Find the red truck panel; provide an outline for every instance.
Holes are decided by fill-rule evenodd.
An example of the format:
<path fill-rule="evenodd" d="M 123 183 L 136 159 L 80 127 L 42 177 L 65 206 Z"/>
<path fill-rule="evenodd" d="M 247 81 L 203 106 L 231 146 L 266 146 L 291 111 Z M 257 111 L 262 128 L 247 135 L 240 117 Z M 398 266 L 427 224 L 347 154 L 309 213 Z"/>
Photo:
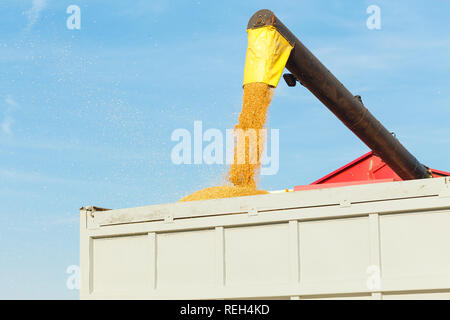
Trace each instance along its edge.
<path fill-rule="evenodd" d="M 385 163 L 371 151 L 321 178 L 309 185 L 297 186 L 294 187 L 294 191 L 323 188 L 327 188 L 348 185 L 383 182 L 394 181 L 401 181 L 402 179 Z M 430 169 L 434 177 L 439 177 L 450 176 L 450 173 L 434 169 Z"/>

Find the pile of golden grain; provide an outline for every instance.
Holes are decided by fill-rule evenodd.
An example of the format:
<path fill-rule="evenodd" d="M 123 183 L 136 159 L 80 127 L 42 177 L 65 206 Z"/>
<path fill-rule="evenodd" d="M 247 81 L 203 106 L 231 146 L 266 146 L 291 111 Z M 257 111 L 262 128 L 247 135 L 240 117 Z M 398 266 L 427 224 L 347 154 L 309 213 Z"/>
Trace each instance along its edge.
<path fill-rule="evenodd" d="M 266 191 L 257 189 L 256 177 L 258 173 L 261 163 L 262 148 L 264 142 L 259 130 L 264 128 L 268 108 L 272 99 L 274 89 L 264 83 L 251 83 L 244 86 L 243 105 L 238 123 L 235 127 L 235 132 L 240 132 L 243 136 L 237 135 L 237 141 L 246 142 L 240 147 L 235 143 L 234 154 L 234 161 L 230 168 L 227 178 L 227 183 L 233 184 L 207 188 L 198 191 L 181 199 L 180 201 L 190 201 L 243 196 L 268 193 Z M 254 144 L 250 140 L 252 135 L 257 138 Z M 247 134 L 248 130 L 253 131 L 252 134 Z M 244 138 L 244 140 L 239 139 L 239 137 Z"/>

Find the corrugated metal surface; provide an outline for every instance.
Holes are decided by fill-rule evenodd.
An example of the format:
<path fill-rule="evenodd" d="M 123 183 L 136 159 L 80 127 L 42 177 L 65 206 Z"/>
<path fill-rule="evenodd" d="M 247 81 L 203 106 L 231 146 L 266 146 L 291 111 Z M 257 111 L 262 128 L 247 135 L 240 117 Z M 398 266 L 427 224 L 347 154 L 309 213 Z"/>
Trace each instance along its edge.
<path fill-rule="evenodd" d="M 302 299 L 335 299 L 450 298 L 450 197 L 450 178 L 437 178 L 411 181 L 383 183 L 235 198 L 171 204 L 107 211 L 94 211 L 90 208 L 82 208 L 80 217 L 81 265 L 82 285 L 80 298 L 205 299 L 261 298 Z"/>

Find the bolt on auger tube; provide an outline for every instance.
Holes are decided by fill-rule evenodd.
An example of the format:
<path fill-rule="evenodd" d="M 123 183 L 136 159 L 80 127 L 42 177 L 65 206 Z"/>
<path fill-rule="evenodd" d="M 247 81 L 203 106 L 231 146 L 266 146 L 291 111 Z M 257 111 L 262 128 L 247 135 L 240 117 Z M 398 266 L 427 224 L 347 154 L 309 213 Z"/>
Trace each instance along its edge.
<path fill-rule="evenodd" d="M 285 66 L 297 79 L 300 83 L 308 89 L 356 135 L 404 180 L 431 178 L 431 173 L 365 108 L 361 101 L 347 90 L 333 75 L 289 30 L 270 10 L 260 10 L 253 15 L 249 21 L 247 28 L 249 36 L 249 46 L 246 59 L 246 69 L 244 73 L 244 85 L 249 82 L 255 82 L 259 81 L 268 83 L 262 76 L 258 77 L 258 72 L 270 69 L 270 65 L 274 65 L 273 61 L 278 61 L 273 56 L 281 56 L 281 62 L 285 62 L 286 51 L 283 46 L 275 46 L 275 51 L 269 46 L 266 50 L 272 50 L 272 52 L 253 52 L 262 49 L 267 42 L 268 37 L 264 35 L 258 38 L 256 45 L 250 42 L 250 36 L 254 31 L 266 29 L 279 35 L 291 46 L 286 49 L 290 52 Z M 260 59 L 261 56 L 268 57 L 262 67 L 247 66 L 248 61 Z M 278 65 L 277 81 L 272 81 L 276 85 L 282 74 Z"/>

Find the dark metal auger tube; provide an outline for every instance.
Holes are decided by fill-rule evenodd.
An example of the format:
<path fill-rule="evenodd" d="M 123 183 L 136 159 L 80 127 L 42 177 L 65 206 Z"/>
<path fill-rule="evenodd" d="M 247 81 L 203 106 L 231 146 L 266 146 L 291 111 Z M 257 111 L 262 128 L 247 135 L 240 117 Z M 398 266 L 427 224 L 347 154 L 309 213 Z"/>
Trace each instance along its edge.
<path fill-rule="evenodd" d="M 428 169 L 417 160 L 367 109 L 360 100 L 347 90 L 321 62 L 309 51 L 271 11 L 265 9 L 257 12 L 250 18 L 247 29 L 253 29 L 272 25 L 293 47 L 287 62 L 286 67 L 297 79 L 301 84 L 307 88 L 358 137 L 377 155 L 397 173 L 403 180 L 430 178 L 431 174 Z"/>

